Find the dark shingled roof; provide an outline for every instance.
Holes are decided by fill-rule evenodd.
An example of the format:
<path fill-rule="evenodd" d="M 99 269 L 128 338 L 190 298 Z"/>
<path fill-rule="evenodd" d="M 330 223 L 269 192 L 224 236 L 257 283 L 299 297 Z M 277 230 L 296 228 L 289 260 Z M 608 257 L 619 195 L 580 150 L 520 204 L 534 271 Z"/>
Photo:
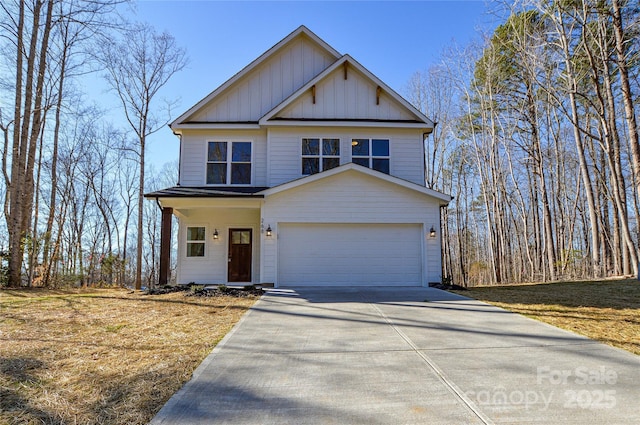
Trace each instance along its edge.
<path fill-rule="evenodd" d="M 209 187 L 187 187 L 176 186 L 164 189 L 145 194 L 144 196 L 148 198 L 177 197 L 199 197 L 203 198 L 242 197 L 257 197 L 262 198 L 265 196 L 256 194 L 256 193 L 267 189 L 267 187 L 231 187 L 225 186 Z"/>

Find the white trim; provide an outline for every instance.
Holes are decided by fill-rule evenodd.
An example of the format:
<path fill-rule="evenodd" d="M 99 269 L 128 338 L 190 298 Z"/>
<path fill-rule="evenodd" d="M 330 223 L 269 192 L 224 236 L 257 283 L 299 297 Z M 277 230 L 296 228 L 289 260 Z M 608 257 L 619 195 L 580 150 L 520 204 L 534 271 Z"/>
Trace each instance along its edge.
<path fill-rule="evenodd" d="M 300 150 L 299 150 L 301 173 L 302 176 L 308 176 L 312 174 L 303 174 L 302 160 L 306 158 L 310 159 L 317 158 L 318 160 L 318 173 L 323 171 L 323 158 L 332 159 L 338 159 L 338 167 L 342 162 L 342 142 L 341 138 L 337 137 L 327 137 L 305 136 L 300 138 Z M 319 150 L 318 155 L 304 155 L 302 152 L 302 144 L 304 139 L 317 139 L 319 142 Z M 324 140 L 338 140 L 338 148 L 339 152 L 338 155 L 323 155 L 323 144 Z"/>
<path fill-rule="evenodd" d="M 317 121 L 301 120 L 295 120 L 281 120 L 269 121 L 262 124 L 262 127 L 346 127 L 379 128 L 396 128 L 419 129 L 433 129 L 422 123 L 401 122 L 383 121 L 329 121 L 321 120 Z"/>
<path fill-rule="evenodd" d="M 193 223 L 189 224 L 184 224 L 184 234 L 183 239 L 181 242 L 184 246 L 183 255 L 182 260 L 187 261 L 204 261 L 208 260 L 209 256 L 209 250 L 207 234 L 207 230 L 209 226 L 203 223 Z M 204 243 L 204 256 L 188 256 L 187 245 L 190 243 Z M 204 228 L 204 240 L 200 241 L 194 240 L 188 240 L 188 228 L 200 228 Z"/>
<path fill-rule="evenodd" d="M 262 128 L 259 124 L 255 123 L 214 123 L 183 123 L 171 126 L 171 129 L 177 134 L 182 134 L 182 130 L 190 129 L 188 130 L 207 129 L 222 130 L 229 129 L 236 130 L 234 129 L 249 130 L 258 130 Z"/>
<path fill-rule="evenodd" d="M 373 169 L 373 159 L 387 159 L 389 166 L 389 175 L 391 172 L 391 139 L 387 138 L 377 137 L 366 138 L 352 137 L 351 142 L 351 161 L 355 163 L 354 159 L 368 159 L 368 168 Z M 353 140 L 368 140 L 368 148 L 369 154 L 365 156 L 361 155 L 353 156 Z M 373 151 L 373 140 L 381 140 L 387 142 L 388 152 L 387 156 L 374 156 Z"/>
<path fill-rule="evenodd" d="M 357 172 L 415 191 L 424 195 L 438 199 L 441 206 L 447 205 L 453 198 L 451 196 L 400 178 L 373 170 L 353 163 L 348 163 L 338 167 L 319 173 L 304 177 L 258 192 L 266 197 L 329 177 L 350 171 Z"/>
<path fill-rule="evenodd" d="M 282 102 L 270 111 L 265 114 L 259 121 L 259 125 L 283 125 L 276 121 L 270 120 L 285 108 L 307 92 L 310 88 L 326 78 L 340 67 L 343 63 L 347 62 L 368 78 L 375 84 L 381 87 L 385 93 L 386 93 L 408 110 L 420 123 L 396 123 L 402 126 L 410 124 L 418 128 L 426 128 L 433 129 L 434 123 L 421 112 L 402 97 L 372 73 L 356 61 L 349 55 L 345 54 L 341 58 L 303 86 Z M 381 126 L 388 127 L 394 122 L 380 122 Z M 320 122 L 314 122 L 314 125 L 328 125 Z M 352 126 L 356 123 L 350 122 L 348 124 Z M 290 125 L 292 121 L 284 121 Z M 332 121 L 331 125 L 336 125 Z"/>
<path fill-rule="evenodd" d="M 313 41 L 329 54 L 337 60 L 341 54 L 303 25 L 302 25 L 295 30 L 256 59 L 216 89 L 185 112 L 173 121 L 169 126 L 173 129 L 178 128 L 179 125 L 200 109 L 208 104 L 216 97 L 233 85 L 240 79 L 249 73 L 258 66 L 272 56 L 278 51 L 292 40 L 303 34 Z"/>
<path fill-rule="evenodd" d="M 254 141 L 246 139 L 224 138 L 219 139 L 206 139 L 205 148 L 205 160 L 204 185 L 214 187 L 218 186 L 223 187 L 251 187 L 255 180 L 255 174 Z M 227 172 L 226 179 L 227 183 L 223 184 L 217 183 L 207 183 L 207 166 L 210 162 L 208 159 L 208 145 L 213 142 L 222 142 L 227 143 L 227 156 L 226 160 L 227 168 Z M 232 163 L 232 147 L 234 143 L 250 143 L 251 147 L 251 162 L 250 183 L 246 184 L 235 184 L 231 183 Z M 220 160 L 216 163 L 222 163 Z M 238 162 L 242 164 L 247 162 Z"/>

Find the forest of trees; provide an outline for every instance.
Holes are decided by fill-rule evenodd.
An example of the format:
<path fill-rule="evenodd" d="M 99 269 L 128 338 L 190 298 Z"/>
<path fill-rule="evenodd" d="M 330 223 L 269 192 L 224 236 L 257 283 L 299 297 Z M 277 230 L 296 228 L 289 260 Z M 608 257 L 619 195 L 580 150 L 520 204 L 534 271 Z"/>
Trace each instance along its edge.
<path fill-rule="evenodd" d="M 157 281 L 157 257 L 159 241 L 159 208 L 143 199 L 144 188 L 156 189 L 176 183 L 177 164 L 169 164 L 162 170 L 145 169 L 146 138 L 168 124 L 171 104 L 157 100 L 157 93 L 173 75 L 186 65 L 186 53 L 169 33 L 160 33 L 146 24 L 126 22 L 117 14 L 123 0 L 11 0 L 0 4 L 0 128 L 3 137 L 2 152 L 3 183 L 0 194 L 4 200 L 2 246 L 2 283 L 11 286 L 52 286 L 100 283 L 140 286 Z M 87 77 L 104 80 L 119 102 L 126 125 L 118 129 L 109 120 L 105 105 L 87 100 Z"/>
<path fill-rule="evenodd" d="M 637 2 L 572 0 L 552 1 L 534 0 L 501 5 L 501 25 L 476 43 L 449 48 L 436 66 L 415 73 L 407 85 L 404 95 L 438 124 L 427 142 L 427 186 L 456 197 L 443 212 L 443 281 L 466 285 L 590 278 L 637 274 L 640 213 L 640 149 L 637 118 L 640 101 L 640 12 Z M 146 25 L 122 21 L 117 15 L 121 0 L 7 0 L 0 4 L 0 121 L 2 164 L 0 239 L 0 286 L 56 286 L 101 283 L 141 287 L 157 282 L 160 212 L 154 202 L 142 202 L 141 193 L 176 184 L 177 162 L 156 171 L 145 164 L 146 138 L 168 123 L 171 106 L 155 96 L 167 81 L 187 64 L 186 53 L 171 36 Z M 82 83 L 88 75 L 103 79 L 119 103 L 125 127 L 111 125 L 99 100 L 89 101 Z"/>
<path fill-rule="evenodd" d="M 640 151 L 637 120 L 640 91 L 640 12 L 636 2 L 572 0 L 555 1 L 534 0 L 510 4 L 506 20 L 479 44 L 447 52 L 440 65 L 414 75 L 406 90 L 410 100 L 438 123 L 427 150 L 427 185 L 456 197 L 443 214 L 444 238 L 444 279 L 462 285 L 592 278 L 638 274 Z"/>

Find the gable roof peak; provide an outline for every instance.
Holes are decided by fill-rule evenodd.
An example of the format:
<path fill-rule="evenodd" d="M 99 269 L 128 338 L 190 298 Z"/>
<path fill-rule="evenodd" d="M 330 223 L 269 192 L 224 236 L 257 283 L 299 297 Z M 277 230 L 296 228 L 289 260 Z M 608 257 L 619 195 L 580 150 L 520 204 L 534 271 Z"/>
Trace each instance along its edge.
<path fill-rule="evenodd" d="M 304 25 L 300 26 L 242 69 L 225 82 L 170 123 L 170 127 L 173 128 L 188 120 L 192 115 L 209 103 L 220 94 L 232 86 L 239 80 L 249 73 L 278 52 L 293 40 L 301 36 L 305 37 L 312 41 L 335 60 L 339 59 L 343 56 L 339 52 L 314 33 Z"/>
<path fill-rule="evenodd" d="M 287 36 L 275 45 L 272 49 L 279 47 L 285 44 L 299 35 L 302 34 L 312 39 L 335 57 L 335 59 L 339 59 L 342 55 L 335 49 L 318 36 L 305 25 L 301 25 Z"/>

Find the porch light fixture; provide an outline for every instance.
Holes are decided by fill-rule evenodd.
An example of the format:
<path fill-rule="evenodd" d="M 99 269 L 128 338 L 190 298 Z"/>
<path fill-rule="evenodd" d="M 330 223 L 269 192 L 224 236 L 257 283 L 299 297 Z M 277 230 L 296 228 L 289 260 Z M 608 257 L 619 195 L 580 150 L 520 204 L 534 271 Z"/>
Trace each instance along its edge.
<path fill-rule="evenodd" d="M 217 229 L 215 229 L 213 235 L 213 239 L 216 240 L 219 238 L 219 234 Z"/>
<path fill-rule="evenodd" d="M 432 226 L 430 230 L 429 235 L 431 238 L 435 238 L 436 236 L 436 231 L 433 226 Z"/>
<path fill-rule="evenodd" d="M 271 237 L 272 235 L 272 230 L 269 224 L 266 230 L 266 235 L 267 237 Z"/>

